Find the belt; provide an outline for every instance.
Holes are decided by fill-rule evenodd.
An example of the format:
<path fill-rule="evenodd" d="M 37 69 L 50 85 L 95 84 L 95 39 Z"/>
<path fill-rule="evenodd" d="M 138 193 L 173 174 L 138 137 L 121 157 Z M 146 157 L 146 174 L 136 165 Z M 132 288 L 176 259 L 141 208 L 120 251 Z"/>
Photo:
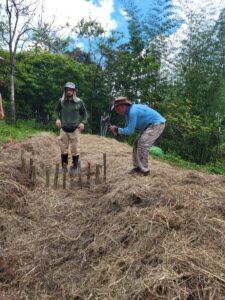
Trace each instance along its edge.
<path fill-rule="evenodd" d="M 153 125 L 161 125 L 166 123 L 164 122 L 160 122 L 162 123 L 150 123 L 143 129 L 145 130 L 149 127 Z"/>

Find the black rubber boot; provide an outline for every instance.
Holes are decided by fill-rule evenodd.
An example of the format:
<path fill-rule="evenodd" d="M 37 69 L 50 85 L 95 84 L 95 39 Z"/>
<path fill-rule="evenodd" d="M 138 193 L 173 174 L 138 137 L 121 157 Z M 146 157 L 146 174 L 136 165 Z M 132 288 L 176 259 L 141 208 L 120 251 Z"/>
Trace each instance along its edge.
<path fill-rule="evenodd" d="M 63 171 L 67 171 L 68 159 L 68 154 L 61 154 L 61 159 L 62 169 Z"/>
<path fill-rule="evenodd" d="M 79 159 L 79 155 L 75 155 L 77 156 L 72 156 L 73 166 L 71 168 L 71 173 L 73 174 L 77 174 L 79 171 L 78 163 Z"/>

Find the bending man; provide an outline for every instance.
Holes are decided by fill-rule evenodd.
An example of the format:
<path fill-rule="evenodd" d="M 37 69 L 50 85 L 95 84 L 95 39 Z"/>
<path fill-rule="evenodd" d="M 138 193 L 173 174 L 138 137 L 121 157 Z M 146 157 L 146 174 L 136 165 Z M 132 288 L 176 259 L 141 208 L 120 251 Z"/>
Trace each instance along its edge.
<path fill-rule="evenodd" d="M 115 125 L 111 125 L 110 128 L 111 132 L 115 135 L 132 135 L 136 129 L 141 132 L 138 138 L 134 141 L 133 148 L 133 167 L 132 173 L 137 173 L 141 175 L 149 175 L 150 169 L 148 163 L 148 158 L 149 154 L 148 149 L 157 140 L 164 130 L 165 126 L 166 119 L 159 114 L 158 112 L 144 104 L 133 104 L 127 98 L 122 96 L 115 99 L 111 109 L 115 109 L 118 114 L 125 117 L 126 121 L 126 128 L 119 128 Z"/>

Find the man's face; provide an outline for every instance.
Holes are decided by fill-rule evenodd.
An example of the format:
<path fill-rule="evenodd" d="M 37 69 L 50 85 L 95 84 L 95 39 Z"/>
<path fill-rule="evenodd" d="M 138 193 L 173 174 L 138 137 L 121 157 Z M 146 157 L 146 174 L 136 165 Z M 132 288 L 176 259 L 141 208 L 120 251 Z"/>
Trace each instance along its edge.
<path fill-rule="evenodd" d="M 72 98 L 74 93 L 75 93 L 75 90 L 70 88 L 66 88 L 65 91 L 65 93 L 66 97 L 71 98 Z"/>
<path fill-rule="evenodd" d="M 115 110 L 118 114 L 122 116 L 126 114 L 128 106 L 125 104 L 121 105 L 117 106 L 116 105 Z"/>

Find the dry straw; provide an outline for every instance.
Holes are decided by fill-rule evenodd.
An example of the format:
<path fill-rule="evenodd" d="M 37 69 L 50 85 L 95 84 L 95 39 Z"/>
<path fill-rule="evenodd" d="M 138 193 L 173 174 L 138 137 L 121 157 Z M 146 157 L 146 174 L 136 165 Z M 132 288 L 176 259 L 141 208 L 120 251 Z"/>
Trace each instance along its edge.
<path fill-rule="evenodd" d="M 155 160 L 151 159 L 152 171 L 150 176 L 142 177 L 129 174 L 131 166 L 131 147 L 111 139 L 88 135 L 82 135 L 81 140 L 82 151 L 80 155 L 83 161 L 90 162 L 92 166 L 102 163 L 102 154 L 107 153 L 107 182 L 85 188 L 76 187 L 63 190 L 61 185 L 58 189 L 45 189 L 45 179 L 37 176 L 38 183 L 35 189 L 26 175 L 20 172 L 20 151 L 15 151 L 9 147 L 1 151 L 0 174 L 0 289 L 1 300 L 33 299 L 31 300 L 50 299 L 86 299 L 119 300 L 126 299 L 145 300 L 166 299 L 170 300 L 225 299 L 225 210 L 224 206 L 225 194 L 225 177 L 192 171 L 183 171 Z M 44 134 L 32 138 L 18 145 L 19 149 L 23 148 L 27 161 L 32 155 L 39 166 L 35 172 L 41 174 L 41 169 L 55 164 L 60 156 L 55 135 Z M 55 169 L 51 171 L 54 176 Z"/>

